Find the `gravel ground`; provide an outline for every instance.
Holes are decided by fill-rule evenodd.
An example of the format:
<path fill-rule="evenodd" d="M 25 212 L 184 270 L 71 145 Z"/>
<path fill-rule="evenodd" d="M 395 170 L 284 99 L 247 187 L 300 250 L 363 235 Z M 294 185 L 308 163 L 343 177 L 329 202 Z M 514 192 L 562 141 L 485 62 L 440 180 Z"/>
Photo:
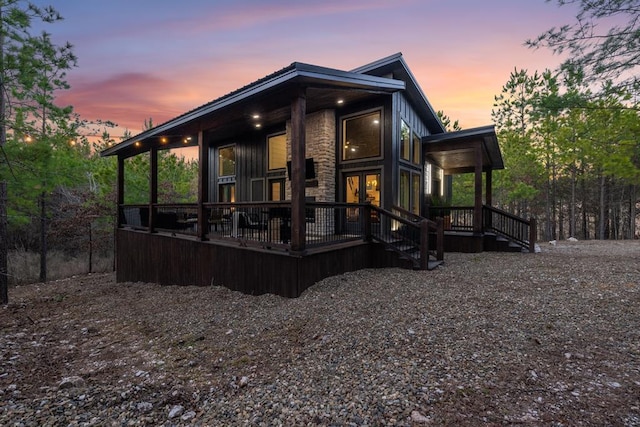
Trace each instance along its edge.
<path fill-rule="evenodd" d="M 446 254 L 446 264 L 431 272 L 394 269 L 365 270 L 325 279 L 294 300 L 269 295 L 247 296 L 219 287 L 181 287 L 136 283 L 115 283 L 113 275 L 92 275 L 10 289 L 10 304 L 0 310 L 0 425 L 36 426 L 221 425 L 256 425 L 391 426 L 449 425 L 640 426 L 640 241 L 543 244 L 539 254 Z"/>

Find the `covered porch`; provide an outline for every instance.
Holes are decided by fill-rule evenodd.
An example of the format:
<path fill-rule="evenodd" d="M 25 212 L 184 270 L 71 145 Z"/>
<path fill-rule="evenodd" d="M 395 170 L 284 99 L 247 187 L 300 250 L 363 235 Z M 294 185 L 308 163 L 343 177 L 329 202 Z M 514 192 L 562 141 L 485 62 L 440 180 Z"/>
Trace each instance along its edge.
<path fill-rule="evenodd" d="M 481 252 L 487 250 L 514 250 L 523 249 L 531 252 L 535 251 L 536 231 L 535 219 L 523 219 L 492 206 L 492 171 L 504 169 L 504 165 L 497 139 L 494 126 L 487 126 L 471 129 L 428 136 L 422 138 L 425 160 L 441 168 L 445 175 L 474 174 L 474 206 L 427 206 L 427 218 L 443 217 L 445 232 L 445 250 L 455 252 Z"/>

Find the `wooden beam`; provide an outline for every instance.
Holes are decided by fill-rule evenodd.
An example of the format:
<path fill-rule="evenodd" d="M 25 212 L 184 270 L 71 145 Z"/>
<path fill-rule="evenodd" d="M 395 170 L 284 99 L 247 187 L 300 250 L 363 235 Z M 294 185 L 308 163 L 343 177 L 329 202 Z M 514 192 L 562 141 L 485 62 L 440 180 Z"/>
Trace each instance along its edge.
<path fill-rule="evenodd" d="M 482 148 L 479 143 L 475 148 L 475 190 L 474 213 L 474 220 L 473 231 L 477 233 L 482 232 L 482 162 L 483 158 L 482 153 Z"/>
<path fill-rule="evenodd" d="M 198 224 L 197 231 L 199 240 L 205 240 L 209 225 L 208 222 L 208 214 L 203 204 L 208 201 L 209 187 L 209 165 L 210 161 L 209 154 L 209 149 L 205 145 L 202 131 L 199 131 L 197 136 L 198 144 L 198 154 L 199 158 L 198 163 L 198 213 Z"/>
<path fill-rule="evenodd" d="M 306 94 L 304 88 L 300 88 L 292 100 L 291 107 L 291 153 L 292 157 L 291 176 L 292 205 L 291 212 L 291 251 L 299 253 L 305 251 L 306 229 L 305 206 L 305 144 L 305 126 L 306 104 Z"/>
<path fill-rule="evenodd" d="M 125 158 L 119 155 L 117 157 L 117 178 L 116 189 L 117 211 L 117 222 L 116 226 L 118 227 L 122 224 L 123 214 L 121 207 L 124 203 L 124 192 L 125 170 L 124 162 Z"/>
<path fill-rule="evenodd" d="M 155 222 L 156 214 L 154 206 L 158 200 L 158 151 L 157 147 L 152 147 L 149 152 L 150 160 L 150 166 L 149 207 L 149 232 L 153 232 L 155 228 Z"/>
<path fill-rule="evenodd" d="M 486 179 L 485 192 L 485 204 L 488 206 L 492 206 L 492 169 L 487 169 L 485 175 Z"/>
<path fill-rule="evenodd" d="M 485 204 L 490 207 L 492 206 L 492 169 L 488 169 L 485 174 L 486 179 L 485 192 Z M 485 220 L 484 229 L 492 229 L 492 215 L 490 212 Z"/>

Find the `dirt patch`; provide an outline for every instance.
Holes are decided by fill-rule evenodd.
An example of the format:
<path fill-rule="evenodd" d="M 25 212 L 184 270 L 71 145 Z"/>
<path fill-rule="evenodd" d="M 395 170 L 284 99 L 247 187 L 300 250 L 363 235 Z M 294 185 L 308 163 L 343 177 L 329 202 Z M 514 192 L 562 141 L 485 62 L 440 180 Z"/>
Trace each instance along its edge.
<path fill-rule="evenodd" d="M 329 278 L 312 287 L 296 300 L 269 295 L 247 296 L 219 287 L 168 286 L 140 283 L 115 283 L 114 274 L 81 276 L 49 283 L 10 288 L 10 304 L 0 310 L 0 424 L 153 425 L 424 425 L 640 425 L 640 241 L 589 242 L 542 244 L 542 254 L 446 254 L 446 265 L 430 272 L 395 269 L 365 270 Z"/>

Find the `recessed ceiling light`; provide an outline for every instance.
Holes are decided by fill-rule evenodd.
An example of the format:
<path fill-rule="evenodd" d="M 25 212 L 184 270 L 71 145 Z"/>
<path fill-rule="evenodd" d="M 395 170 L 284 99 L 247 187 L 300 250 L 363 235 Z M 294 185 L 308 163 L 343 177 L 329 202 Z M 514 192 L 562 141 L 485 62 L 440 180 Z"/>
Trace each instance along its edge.
<path fill-rule="evenodd" d="M 262 125 L 258 123 L 258 124 L 255 125 L 256 128 L 261 128 L 262 126 Z"/>
<path fill-rule="evenodd" d="M 255 119 L 259 119 L 260 117 L 260 115 L 258 114 L 253 114 L 252 118 Z"/>
<path fill-rule="evenodd" d="M 338 99 L 337 102 L 338 105 L 340 105 L 344 103 L 344 100 L 342 99 Z"/>

